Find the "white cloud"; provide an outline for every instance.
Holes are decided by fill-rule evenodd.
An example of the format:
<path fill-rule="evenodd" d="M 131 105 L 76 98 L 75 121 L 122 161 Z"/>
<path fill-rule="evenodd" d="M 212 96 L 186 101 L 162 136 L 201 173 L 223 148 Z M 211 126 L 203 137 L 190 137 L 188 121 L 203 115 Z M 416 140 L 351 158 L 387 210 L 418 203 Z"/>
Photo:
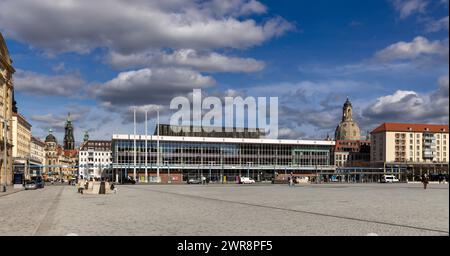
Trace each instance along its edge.
<path fill-rule="evenodd" d="M 426 29 L 427 32 L 437 32 L 443 30 L 449 30 L 449 15 L 438 20 L 434 20 L 428 23 Z"/>
<path fill-rule="evenodd" d="M 426 8 L 429 3 L 427 0 L 390 0 L 393 4 L 395 9 L 400 13 L 400 18 L 402 19 L 406 18 L 415 13 L 421 13 L 425 12 Z"/>
<path fill-rule="evenodd" d="M 410 42 L 406 42 L 402 41 L 391 45 L 384 49 L 379 51 L 375 54 L 375 58 L 382 61 L 413 60 L 423 56 L 439 56 L 443 57 L 448 60 L 449 47 L 449 43 L 448 39 L 442 40 L 429 41 L 429 39 L 419 36 Z"/>
<path fill-rule="evenodd" d="M 449 81 L 448 75 L 440 78 L 438 83 L 439 85 L 438 89 L 429 93 L 423 94 L 413 91 L 408 91 L 398 90 L 393 94 L 380 97 L 363 111 L 363 115 L 374 123 L 389 122 L 413 122 L 436 123 L 448 123 L 449 105 Z"/>
<path fill-rule="evenodd" d="M 86 53 L 97 47 L 105 47 L 123 53 L 137 52 L 155 48 L 168 48 L 177 49 L 184 48 L 197 49 L 244 48 L 258 45 L 269 39 L 281 35 L 294 27 L 281 17 L 270 18 L 265 22 L 259 23 L 253 19 L 240 17 L 244 15 L 265 13 L 266 7 L 257 1 L 237 0 L 216 1 L 176 0 L 155 0 L 151 1 L 137 0 L 98 0 L 94 1 L 82 0 L 61 0 L 56 3 L 52 0 L 3 0 L 0 10 L 0 27 L 10 37 L 47 50 L 59 52 L 70 51 L 81 53 Z"/>
<path fill-rule="evenodd" d="M 28 71 L 18 70 L 17 71 L 14 76 L 14 84 L 16 90 L 30 94 L 48 96 L 74 96 L 80 94 L 86 84 L 84 80 L 80 76 L 71 74 L 65 75 L 58 75 L 54 76 L 46 75 Z"/>
<path fill-rule="evenodd" d="M 143 53 L 123 54 L 116 52 L 110 52 L 107 58 L 107 63 L 117 69 L 166 66 L 189 67 L 199 71 L 210 72 L 254 72 L 262 70 L 264 67 L 264 62 L 249 58 L 230 57 L 213 52 L 201 52 L 191 49 L 181 49 L 168 54 L 161 51 L 147 51 Z"/>

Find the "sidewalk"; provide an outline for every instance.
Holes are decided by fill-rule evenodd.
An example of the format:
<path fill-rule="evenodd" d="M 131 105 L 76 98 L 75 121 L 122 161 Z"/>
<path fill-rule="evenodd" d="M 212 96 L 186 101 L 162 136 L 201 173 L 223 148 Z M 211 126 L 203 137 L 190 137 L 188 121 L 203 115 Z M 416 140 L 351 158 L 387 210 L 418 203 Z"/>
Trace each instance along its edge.
<path fill-rule="evenodd" d="M 24 190 L 24 188 L 16 189 L 13 188 L 13 186 L 6 186 L 6 192 L 0 192 L 0 197 L 16 193 Z"/>

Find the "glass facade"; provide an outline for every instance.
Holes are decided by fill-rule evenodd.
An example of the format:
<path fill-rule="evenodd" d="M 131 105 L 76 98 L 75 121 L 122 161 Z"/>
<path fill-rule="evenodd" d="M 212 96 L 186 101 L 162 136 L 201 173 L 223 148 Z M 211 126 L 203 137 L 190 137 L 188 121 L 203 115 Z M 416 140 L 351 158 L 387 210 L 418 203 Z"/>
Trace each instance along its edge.
<path fill-rule="evenodd" d="M 159 142 L 159 169 L 164 172 L 164 170 L 181 172 L 184 180 L 193 175 L 199 177 L 199 171 L 214 172 L 217 176 L 226 174 L 230 176 L 239 175 L 251 176 L 256 175 L 258 179 L 268 176 L 273 176 L 275 172 L 286 171 L 298 173 L 312 172 L 318 168 L 331 168 L 331 150 L 333 146 L 328 144 L 320 145 L 275 143 L 267 143 L 227 142 L 227 139 L 219 138 L 220 142 L 199 142 L 183 141 L 184 137 L 178 138 L 171 140 L 166 139 Z M 112 139 L 112 151 L 113 169 L 128 173 L 136 171 L 141 174 L 146 168 L 149 173 L 154 173 L 157 168 L 157 141 L 136 139 L 136 155 L 133 139 Z M 210 179 L 215 179 L 212 173 Z M 136 156 L 136 166 L 134 163 Z"/>

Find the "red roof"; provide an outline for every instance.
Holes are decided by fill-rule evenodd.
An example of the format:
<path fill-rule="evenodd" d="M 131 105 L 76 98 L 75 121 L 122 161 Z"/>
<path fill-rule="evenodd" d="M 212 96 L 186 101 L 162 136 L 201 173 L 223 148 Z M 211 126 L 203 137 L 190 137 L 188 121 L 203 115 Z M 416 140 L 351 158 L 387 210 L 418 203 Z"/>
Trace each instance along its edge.
<path fill-rule="evenodd" d="M 438 133 L 439 132 L 444 132 L 448 133 L 449 129 L 449 125 L 424 124 L 418 124 L 398 123 L 383 123 L 371 132 L 372 133 L 376 133 L 388 131 L 408 132 L 412 131 L 413 132 L 428 132 L 426 131 Z"/>

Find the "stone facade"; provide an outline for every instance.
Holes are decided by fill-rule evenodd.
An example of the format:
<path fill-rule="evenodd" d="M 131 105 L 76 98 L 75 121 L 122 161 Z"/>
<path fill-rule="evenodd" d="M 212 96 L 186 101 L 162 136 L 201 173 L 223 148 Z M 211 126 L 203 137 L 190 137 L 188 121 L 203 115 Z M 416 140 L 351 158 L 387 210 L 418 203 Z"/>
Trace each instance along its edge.
<path fill-rule="evenodd" d="M 80 148 L 79 157 L 79 178 L 101 178 L 105 172 L 111 169 L 112 160 L 111 141 L 101 140 L 86 140 Z"/>
<path fill-rule="evenodd" d="M 31 125 L 25 118 L 25 117 L 18 113 L 13 113 L 12 120 L 12 125 L 13 149 L 12 153 L 13 155 L 13 171 L 16 173 L 24 173 L 25 180 L 30 178 L 30 159 L 31 137 Z"/>
<path fill-rule="evenodd" d="M 45 157 L 45 143 L 39 139 L 35 137 L 32 136 L 31 138 L 30 151 L 30 160 L 35 163 L 40 165 L 44 165 L 45 163 L 46 158 Z"/>
<path fill-rule="evenodd" d="M 56 166 L 59 164 L 58 149 L 58 144 L 56 139 L 52 133 L 52 130 L 49 130 L 49 136 L 48 134 L 45 140 L 45 154 L 46 160 L 44 170 L 44 178 L 52 177 L 53 175 L 58 173 L 60 172 L 59 167 Z"/>
<path fill-rule="evenodd" d="M 12 155 L 12 150 L 13 146 L 12 139 L 12 124 L 13 102 L 13 92 L 14 92 L 12 76 L 15 71 L 12 66 L 12 62 L 4 38 L 0 32 L 0 120 L 6 120 L 6 138 L 5 137 L 4 122 L 0 122 L 0 158 L 1 156 L 0 180 L 1 184 L 6 183 L 8 185 L 12 184 L 12 166 L 13 162 Z M 7 154 L 6 160 L 5 162 L 4 155 L 5 150 Z M 6 139 L 6 150 L 4 144 L 4 143 Z"/>
<path fill-rule="evenodd" d="M 360 129 L 358 125 L 353 119 L 353 110 L 352 105 L 348 98 L 347 99 L 345 103 L 344 102 L 342 119 L 340 123 L 337 127 L 335 133 L 335 140 L 360 140 L 361 136 L 360 133 Z"/>

